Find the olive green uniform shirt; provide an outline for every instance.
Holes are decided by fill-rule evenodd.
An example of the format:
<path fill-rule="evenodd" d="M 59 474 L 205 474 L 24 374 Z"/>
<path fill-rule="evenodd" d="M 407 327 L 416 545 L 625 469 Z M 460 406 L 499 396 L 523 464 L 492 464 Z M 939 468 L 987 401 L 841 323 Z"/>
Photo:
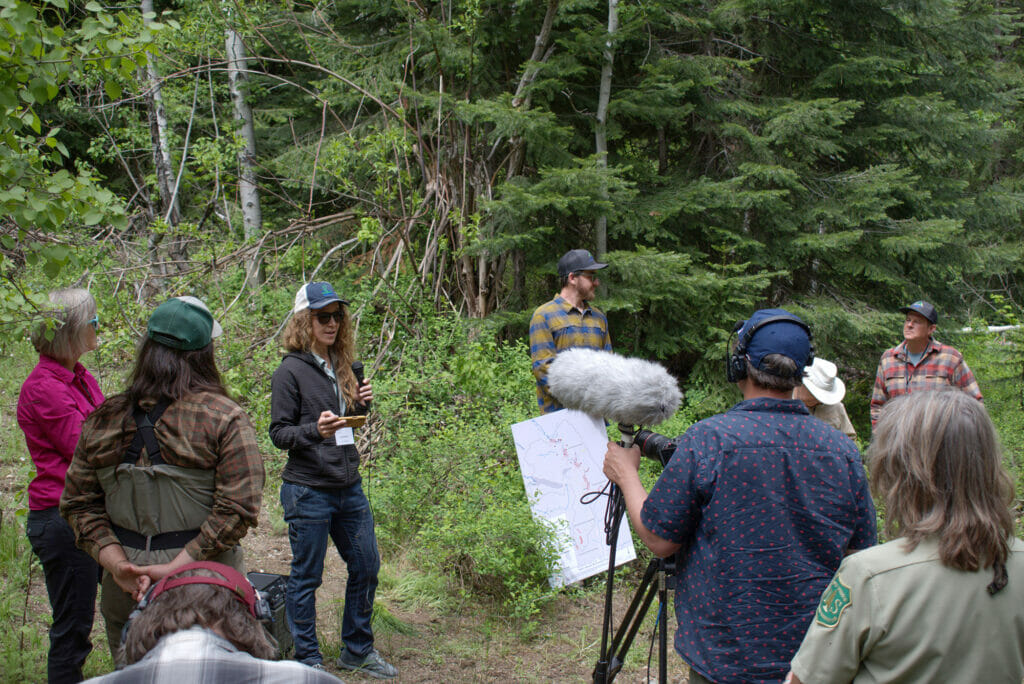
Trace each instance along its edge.
<path fill-rule="evenodd" d="M 1024 541 L 1011 540 L 1007 586 L 993 596 L 986 591 L 994 576 L 991 567 L 973 573 L 952 569 L 939 563 L 937 540 L 926 539 L 908 554 L 903 538 L 847 556 L 825 592 L 801 646 L 790 665 L 803 684 L 851 682 L 862 684 L 889 682 L 1003 682 L 1020 683 L 1024 674 Z"/>

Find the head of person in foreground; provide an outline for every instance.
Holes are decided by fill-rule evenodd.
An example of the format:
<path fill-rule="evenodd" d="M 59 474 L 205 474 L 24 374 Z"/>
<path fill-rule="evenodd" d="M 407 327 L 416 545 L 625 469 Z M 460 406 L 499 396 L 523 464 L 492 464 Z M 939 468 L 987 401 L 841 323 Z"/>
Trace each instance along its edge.
<path fill-rule="evenodd" d="M 900 396 L 887 403 L 878 422 L 869 451 L 869 466 L 872 491 L 885 510 L 887 533 L 892 537 L 903 537 L 910 551 L 928 536 L 938 538 L 940 559 L 944 565 L 965 571 L 994 567 L 996 592 L 1006 584 L 1005 566 L 1013 531 L 1013 519 L 1010 507 L 1013 497 L 1012 480 L 1003 465 L 1002 454 L 996 430 L 983 404 L 955 387 Z"/>
<path fill-rule="evenodd" d="M 260 659 L 274 659 L 278 652 L 257 616 L 255 588 L 237 570 L 221 564 L 210 562 L 196 562 L 182 567 L 154 585 L 129 622 L 122 645 L 126 663 L 130 665 L 139 661 L 167 635 L 196 626 L 209 630 L 224 638 L 241 651 Z"/>

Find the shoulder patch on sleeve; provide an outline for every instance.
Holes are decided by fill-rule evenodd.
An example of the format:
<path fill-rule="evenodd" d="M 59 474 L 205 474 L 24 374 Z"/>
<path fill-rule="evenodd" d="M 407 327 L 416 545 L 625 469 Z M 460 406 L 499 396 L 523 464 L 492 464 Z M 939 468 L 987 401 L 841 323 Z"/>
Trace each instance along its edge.
<path fill-rule="evenodd" d="M 839 622 L 844 610 L 852 604 L 850 588 L 844 584 L 840 576 L 836 574 L 822 595 L 815 616 L 815 622 L 826 628 L 834 628 Z"/>

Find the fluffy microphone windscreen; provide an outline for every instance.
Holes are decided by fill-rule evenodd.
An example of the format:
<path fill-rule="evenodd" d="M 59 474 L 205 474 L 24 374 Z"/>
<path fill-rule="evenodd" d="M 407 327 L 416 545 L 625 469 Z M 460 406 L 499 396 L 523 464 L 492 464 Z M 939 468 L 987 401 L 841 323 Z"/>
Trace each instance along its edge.
<path fill-rule="evenodd" d="M 675 378 L 660 364 L 640 359 L 622 357 L 610 352 L 585 349 L 571 349 L 558 354 L 551 364 L 547 375 L 549 391 L 565 407 L 578 410 L 622 425 L 655 425 L 667 419 L 678 409 L 682 396 Z"/>

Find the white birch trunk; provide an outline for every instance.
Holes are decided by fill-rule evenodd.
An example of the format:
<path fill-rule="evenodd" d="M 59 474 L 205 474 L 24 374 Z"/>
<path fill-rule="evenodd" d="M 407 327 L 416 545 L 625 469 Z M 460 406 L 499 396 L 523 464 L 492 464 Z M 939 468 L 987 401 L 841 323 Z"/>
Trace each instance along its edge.
<path fill-rule="evenodd" d="M 230 94 L 234 107 L 236 121 L 240 124 L 240 133 L 244 141 L 244 147 L 238 152 L 239 175 L 239 194 L 243 218 L 244 234 L 247 239 L 252 239 L 261 233 L 262 220 L 260 203 L 253 160 L 256 154 L 255 135 L 252 110 L 245 98 L 244 83 L 247 78 L 248 63 L 244 45 L 238 33 L 229 27 L 226 31 L 226 53 L 228 65 L 229 86 Z M 250 285 L 259 284 L 262 280 L 260 256 L 256 253 L 247 267 L 247 277 Z"/>
<path fill-rule="evenodd" d="M 608 21 L 606 42 L 603 54 L 604 60 L 601 76 L 595 133 L 595 150 L 598 156 L 598 163 L 601 168 L 607 168 L 607 113 L 610 96 L 613 61 L 614 56 L 612 42 L 618 26 L 618 19 L 617 10 L 618 0 L 609 0 L 608 7 Z M 599 259 L 603 257 L 607 251 L 607 217 L 603 212 L 595 222 L 596 251 Z"/>
<path fill-rule="evenodd" d="M 150 116 L 153 145 L 153 154 L 159 192 L 162 202 L 163 218 L 172 226 L 176 226 L 180 219 L 180 206 L 173 182 L 174 174 L 169 143 L 166 111 L 162 98 L 161 80 L 157 72 L 154 56 L 146 52 L 146 76 L 149 86 Z M 147 25 L 151 20 L 147 17 L 154 14 L 153 0 L 141 0 L 140 8 Z"/>

